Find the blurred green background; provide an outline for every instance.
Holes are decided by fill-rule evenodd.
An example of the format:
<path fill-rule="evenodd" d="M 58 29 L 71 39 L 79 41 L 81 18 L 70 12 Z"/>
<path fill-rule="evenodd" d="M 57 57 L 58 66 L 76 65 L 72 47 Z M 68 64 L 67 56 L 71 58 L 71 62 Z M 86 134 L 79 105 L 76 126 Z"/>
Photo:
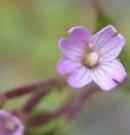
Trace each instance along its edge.
<path fill-rule="evenodd" d="M 64 36 L 69 28 L 76 25 L 82 25 L 88 27 L 92 32 L 95 31 L 96 25 L 96 13 L 94 8 L 90 0 L 0 0 L 0 87 L 1 91 L 17 86 L 30 83 L 36 80 L 46 79 L 54 76 L 57 74 L 55 68 L 57 61 L 60 57 L 60 52 L 58 49 L 57 42 L 59 37 Z M 59 130 L 56 135 L 102 135 L 130 135 L 130 95 L 129 90 L 130 86 L 129 84 L 125 84 L 117 90 L 109 93 L 103 93 L 103 92 L 92 98 L 75 121 L 70 124 L 66 124 L 63 130 Z M 130 22 L 130 7 L 129 9 L 130 1 L 128 0 L 99 0 L 105 14 L 113 20 L 114 24 L 117 28 L 125 37 L 127 41 L 127 44 L 121 56 L 122 63 L 124 64 L 128 72 L 130 71 L 130 61 L 129 63 L 130 55 L 130 44 L 129 46 L 130 40 Z M 37 111 L 49 108 L 56 107 L 61 103 L 65 101 L 68 95 L 77 93 L 79 92 L 71 91 L 66 89 L 62 92 L 54 92 L 38 106 Z M 7 104 L 5 108 L 9 109 L 13 107 L 21 106 L 24 99 L 22 97 L 20 101 L 16 99 Z M 45 131 L 50 131 L 58 125 L 56 123 L 46 127 Z M 60 120 L 59 125 L 62 125 Z"/>

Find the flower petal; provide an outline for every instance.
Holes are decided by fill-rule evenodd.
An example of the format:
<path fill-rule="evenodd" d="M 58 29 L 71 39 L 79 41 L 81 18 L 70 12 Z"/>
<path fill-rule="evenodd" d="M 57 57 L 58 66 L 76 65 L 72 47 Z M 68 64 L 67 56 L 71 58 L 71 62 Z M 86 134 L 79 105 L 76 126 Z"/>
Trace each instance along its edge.
<path fill-rule="evenodd" d="M 65 58 L 61 58 L 58 63 L 57 66 L 57 72 L 61 74 L 64 74 L 69 73 L 74 70 L 76 69 L 74 68 L 78 68 L 83 65 L 79 64 L 81 63 L 75 62 L 74 62 L 64 57 Z"/>
<path fill-rule="evenodd" d="M 89 40 L 92 35 L 85 27 L 81 26 L 74 26 L 76 27 L 72 27 L 68 32 L 70 36 L 71 39 L 75 41 L 81 42 L 82 41 L 89 41 Z"/>
<path fill-rule="evenodd" d="M 91 77 L 90 76 L 90 70 L 84 67 L 82 67 L 75 70 L 75 71 L 71 73 L 68 79 L 68 82 L 71 87 L 78 88 L 82 88 L 83 87 L 92 81 Z"/>
<path fill-rule="evenodd" d="M 100 86 L 102 90 L 106 91 L 110 91 L 111 90 L 117 86 L 117 83 L 110 78 L 109 75 L 110 74 L 105 73 L 102 69 L 98 68 L 96 69 L 91 72 L 91 76 L 94 82 Z"/>
<path fill-rule="evenodd" d="M 107 75 L 109 75 L 111 79 L 115 81 L 116 83 L 120 83 L 126 78 L 127 74 L 124 67 L 123 66 L 118 60 L 114 60 L 110 62 L 106 62 L 101 64 L 101 68 L 105 71 Z"/>
<path fill-rule="evenodd" d="M 103 59 L 108 60 L 112 60 L 116 58 L 120 53 L 125 44 L 125 40 L 123 36 L 120 34 L 119 34 L 113 38 L 105 45 L 104 46 L 104 47 L 99 50 L 99 52 L 102 56 Z"/>
<path fill-rule="evenodd" d="M 11 135 L 24 135 L 24 132 L 25 128 L 20 119 L 17 117 L 3 110 L 0 110 L 0 135 L 8 135 L 6 134 Z M 8 122 L 7 124 L 8 121 L 10 125 L 12 122 L 12 125 L 16 126 L 16 130 L 15 128 L 13 129 L 10 127 L 9 128 L 9 129 L 5 126 L 8 126 Z M 10 129 L 11 128 L 11 131 Z"/>
<path fill-rule="evenodd" d="M 109 25 L 107 26 L 98 32 L 93 36 L 92 37 L 91 41 L 94 45 L 95 52 L 96 51 L 97 51 L 101 48 L 112 38 L 114 37 L 112 36 L 116 36 L 114 35 L 118 32 L 117 31 L 112 25 Z"/>
<path fill-rule="evenodd" d="M 81 57 L 83 53 L 83 49 L 77 45 L 77 43 L 73 41 L 67 40 L 63 39 L 65 38 L 60 38 L 59 43 L 59 47 L 63 54 L 70 59 L 76 61 L 80 59 L 81 59 Z"/>

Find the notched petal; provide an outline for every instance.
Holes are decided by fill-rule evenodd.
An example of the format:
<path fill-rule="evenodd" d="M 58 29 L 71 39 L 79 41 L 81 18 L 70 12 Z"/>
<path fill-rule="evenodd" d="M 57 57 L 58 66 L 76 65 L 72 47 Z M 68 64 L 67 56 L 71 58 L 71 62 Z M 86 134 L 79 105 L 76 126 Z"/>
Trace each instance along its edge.
<path fill-rule="evenodd" d="M 74 41 L 63 39 L 65 38 L 60 38 L 59 43 L 59 47 L 62 52 L 64 55 L 65 56 L 70 59 L 76 61 L 80 60 L 82 56 L 83 50 L 82 48 L 77 45 Z"/>
<path fill-rule="evenodd" d="M 114 60 L 110 62 L 104 62 L 100 67 L 105 71 L 107 75 L 109 75 L 112 80 L 118 84 L 122 82 L 126 77 L 127 75 L 127 73 L 123 65 L 117 60 Z"/>
<path fill-rule="evenodd" d="M 113 90 L 117 85 L 109 76 L 109 75 L 105 73 L 102 69 L 98 68 L 100 69 L 97 69 L 93 71 L 92 70 L 91 76 L 93 80 L 102 90 L 107 91 Z"/>
<path fill-rule="evenodd" d="M 89 31 L 89 29 L 88 31 L 85 27 L 81 26 L 75 26 L 71 28 L 68 32 L 68 33 L 70 36 L 70 37 L 72 40 L 80 42 L 81 41 L 89 41 L 89 40 L 92 35 Z"/>
<path fill-rule="evenodd" d="M 71 87 L 76 88 L 81 88 L 90 83 L 92 80 L 91 78 L 89 69 L 84 68 L 86 67 L 82 67 L 75 70 L 75 71 L 71 73 L 68 79 L 68 82 Z"/>
<path fill-rule="evenodd" d="M 69 73 L 77 68 L 81 67 L 82 65 L 80 63 L 74 62 L 66 58 L 61 58 L 58 63 L 57 66 L 57 72 L 61 74 L 65 74 Z"/>
<path fill-rule="evenodd" d="M 102 56 L 103 59 L 108 60 L 112 60 L 116 58 L 117 56 L 118 58 L 118 56 L 122 50 L 125 44 L 125 37 L 124 39 L 123 35 L 119 34 L 113 38 L 105 45 L 104 44 L 104 48 L 103 46 L 99 51 L 99 52 Z"/>
<path fill-rule="evenodd" d="M 102 29 L 98 32 L 92 36 L 91 41 L 94 45 L 95 52 L 96 51 L 97 51 L 101 48 L 107 43 L 110 42 L 108 41 L 112 39 L 110 38 L 112 38 L 118 33 L 114 26 L 110 25 L 106 26 L 106 27 Z"/>

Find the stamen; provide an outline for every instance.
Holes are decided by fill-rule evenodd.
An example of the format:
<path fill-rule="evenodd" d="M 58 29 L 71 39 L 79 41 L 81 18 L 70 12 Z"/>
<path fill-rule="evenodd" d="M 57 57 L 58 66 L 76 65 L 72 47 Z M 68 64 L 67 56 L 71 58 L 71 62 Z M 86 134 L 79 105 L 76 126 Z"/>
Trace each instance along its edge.
<path fill-rule="evenodd" d="M 8 117 L 4 117 L 0 118 L 0 134 L 1 132 L 4 133 L 8 134 L 11 133 L 15 133 L 19 126 L 18 124 L 14 122 L 11 118 L 7 116 Z"/>
<path fill-rule="evenodd" d="M 98 64 L 99 60 L 99 55 L 95 52 L 89 52 L 91 53 L 86 53 L 84 56 L 83 61 L 82 61 L 85 66 L 90 68 L 94 67 Z"/>
<path fill-rule="evenodd" d="M 6 121 L 5 126 L 5 130 L 10 133 L 15 132 L 17 130 L 18 126 L 15 122 L 14 124 L 11 120 L 7 120 L 9 121 Z"/>

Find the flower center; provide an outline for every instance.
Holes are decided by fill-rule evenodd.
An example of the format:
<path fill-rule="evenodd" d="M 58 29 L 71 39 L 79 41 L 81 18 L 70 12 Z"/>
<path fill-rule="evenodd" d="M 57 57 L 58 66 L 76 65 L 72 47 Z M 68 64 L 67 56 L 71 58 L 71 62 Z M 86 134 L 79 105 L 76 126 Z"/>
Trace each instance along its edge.
<path fill-rule="evenodd" d="M 99 57 L 98 53 L 94 52 L 88 52 L 90 53 L 85 53 L 84 57 L 82 63 L 83 61 L 83 65 L 85 65 L 87 67 L 91 68 L 95 67 L 98 63 L 99 61 Z"/>
<path fill-rule="evenodd" d="M 12 122 L 13 121 L 9 121 L 5 123 L 5 128 L 6 132 L 7 132 L 11 133 L 16 131 L 18 127 L 18 125 L 17 124 Z"/>
<path fill-rule="evenodd" d="M 0 119 L 1 120 L 0 123 L 0 134 L 1 132 L 4 133 L 14 133 L 18 128 L 20 126 L 11 119 L 7 117 L 8 118 L 4 118 L 4 117 Z"/>

